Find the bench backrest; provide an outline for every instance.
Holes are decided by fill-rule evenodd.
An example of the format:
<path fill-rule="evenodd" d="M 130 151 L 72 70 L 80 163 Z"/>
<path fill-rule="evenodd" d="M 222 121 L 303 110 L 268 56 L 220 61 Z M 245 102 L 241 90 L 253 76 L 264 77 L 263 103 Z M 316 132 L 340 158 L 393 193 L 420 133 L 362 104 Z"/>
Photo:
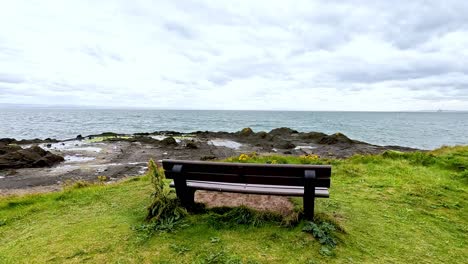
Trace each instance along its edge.
<path fill-rule="evenodd" d="M 193 161 L 181 160 L 162 160 L 166 178 L 173 179 L 180 177 L 187 180 L 238 183 L 277 185 L 298 186 L 304 186 L 306 174 L 310 176 L 311 172 L 315 175 L 315 187 L 330 187 L 331 166 L 327 165 L 306 165 L 284 164 L 260 164 L 238 163 L 214 162 Z"/>

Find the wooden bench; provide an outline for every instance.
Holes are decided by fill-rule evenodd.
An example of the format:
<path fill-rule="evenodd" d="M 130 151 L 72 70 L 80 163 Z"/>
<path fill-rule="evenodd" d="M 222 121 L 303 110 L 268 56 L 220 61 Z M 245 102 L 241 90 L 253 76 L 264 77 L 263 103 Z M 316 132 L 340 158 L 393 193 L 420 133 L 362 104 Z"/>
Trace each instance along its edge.
<path fill-rule="evenodd" d="M 259 164 L 212 162 L 177 160 L 162 160 L 166 178 L 173 179 L 171 186 L 176 188 L 177 195 L 183 206 L 189 209 L 194 205 L 194 194 L 196 190 L 201 190 L 268 195 L 297 196 L 303 197 L 304 207 L 304 214 L 307 219 L 312 219 L 314 215 L 314 210 L 315 198 L 328 198 L 331 179 L 331 166 L 327 165 L 304 165 L 282 164 Z"/>

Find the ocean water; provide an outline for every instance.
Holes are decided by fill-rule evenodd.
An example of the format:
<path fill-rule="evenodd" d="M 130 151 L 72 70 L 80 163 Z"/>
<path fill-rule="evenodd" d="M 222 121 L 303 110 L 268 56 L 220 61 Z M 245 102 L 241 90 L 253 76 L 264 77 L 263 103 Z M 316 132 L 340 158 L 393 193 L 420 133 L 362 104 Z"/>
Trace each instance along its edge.
<path fill-rule="evenodd" d="M 339 132 L 343 133 L 354 139 L 380 145 L 397 145 L 427 149 L 431 149 L 446 145 L 468 144 L 468 112 L 312 112 L 286 111 L 228 111 L 202 110 L 198 111 L 178 110 L 124 110 L 68 109 L 0 109 L 0 138 L 9 137 L 18 139 L 49 138 L 66 139 L 75 137 L 79 134 L 83 135 L 96 134 L 104 132 L 130 133 L 143 132 L 152 132 L 162 130 L 171 130 L 183 132 L 191 132 L 201 130 L 234 132 L 246 127 L 250 127 L 255 131 L 268 131 L 274 128 L 283 127 L 289 127 L 303 132 L 314 131 L 323 132 L 328 134 Z"/>

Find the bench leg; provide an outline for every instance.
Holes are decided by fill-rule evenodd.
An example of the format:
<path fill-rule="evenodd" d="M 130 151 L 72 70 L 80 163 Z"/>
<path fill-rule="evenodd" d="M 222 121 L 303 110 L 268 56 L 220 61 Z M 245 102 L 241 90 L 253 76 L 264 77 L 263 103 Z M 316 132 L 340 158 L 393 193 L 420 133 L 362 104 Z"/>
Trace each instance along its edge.
<path fill-rule="evenodd" d="M 306 219 L 312 221 L 314 217 L 315 195 L 315 182 L 316 176 L 315 171 L 311 170 L 306 170 L 305 173 L 305 177 L 304 194 L 303 198 L 304 214 Z"/>
<path fill-rule="evenodd" d="M 309 220 L 313 220 L 314 214 L 315 197 L 308 197 L 304 195 L 303 200 L 304 209 L 304 213 L 305 219 Z"/>
<path fill-rule="evenodd" d="M 185 190 L 181 200 L 183 206 L 188 209 L 190 210 L 190 209 L 194 208 L 195 203 L 194 199 L 195 189 L 187 188 Z"/>
<path fill-rule="evenodd" d="M 183 177 L 178 177 L 174 178 L 174 183 L 176 191 L 177 196 L 181 203 L 183 207 L 189 209 L 193 208 L 194 204 L 195 204 L 194 199 L 194 197 L 195 189 L 189 188 L 187 186 L 186 179 Z"/>

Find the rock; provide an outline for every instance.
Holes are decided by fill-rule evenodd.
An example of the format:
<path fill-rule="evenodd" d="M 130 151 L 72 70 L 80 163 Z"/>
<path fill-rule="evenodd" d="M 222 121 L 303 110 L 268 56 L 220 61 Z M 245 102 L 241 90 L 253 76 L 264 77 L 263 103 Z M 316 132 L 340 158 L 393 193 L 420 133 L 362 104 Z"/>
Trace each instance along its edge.
<path fill-rule="evenodd" d="M 0 138 L 0 143 L 4 143 L 5 145 L 10 144 L 14 142 L 16 142 L 16 140 L 12 138 Z"/>
<path fill-rule="evenodd" d="M 190 141 L 186 143 L 186 148 L 189 149 L 197 149 L 198 147 L 194 141 Z"/>
<path fill-rule="evenodd" d="M 275 149 L 276 148 L 283 149 L 292 149 L 296 147 L 297 146 L 292 143 L 288 141 L 280 141 L 274 144 Z"/>
<path fill-rule="evenodd" d="M 271 138 L 271 135 L 266 132 L 262 131 L 261 131 L 257 133 L 256 132 L 256 136 L 261 139 L 265 139 L 267 140 Z"/>
<path fill-rule="evenodd" d="M 292 134 L 296 134 L 299 132 L 290 128 L 284 127 L 280 127 L 282 128 L 277 128 L 270 131 L 269 134 L 273 136 L 277 136 L 286 137 L 290 136 Z"/>
<path fill-rule="evenodd" d="M 355 143 L 355 142 L 343 134 L 341 133 L 336 133 L 331 135 L 322 137 L 319 141 L 318 143 L 321 144 L 331 145 L 341 143 L 350 144 Z"/>
<path fill-rule="evenodd" d="M 163 131 L 156 131 L 151 134 L 158 135 L 166 135 L 177 136 L 182 135 L 182 133 L 177 131 L 165 130 Z"/>
<path fill-rule="evenodd" d="M 134 136 L 148 136 L 151 134 L 149 133 L 146 132 L 142 133 L 134 133 Z"/>
<path fill-rule="evenodd" d="M 172 137 L 167 137 L 160 141 L 160 144 L 164 146 L 177 146 L 178 144 L 174 138 Z"/>
<path fill-rule="evenodd" d="M 117 137 L 118 135 L 117 133 L 111 132 L 106 132 L 102 133 L 98 136 L 105 137 Z"/>
<path fill-rule="evenodd" d="M 307 133 L 303 133 L 299 136 L 303 139 L 318 141 L 322 139 L 323 137 L 327 137 L 328 135 L 324 133 L 318 132 L 309 132 Z"/>
<path fill-rule="evenodd" d="M 63 157 L 56 155 L 39 147 L 40 146 L 35 146 L 25 149 L 23 149 L 17 146 L 0 145 L 0 169 L 9 169 L 11 168 L 16 169 L 20 168 L 43 167 L 48 167 L 60 162 L 65 161 Z"/>
<path fill-rule="evenodd" d="M 76 139 L 78 140 L 82 140 L 85 138 L 80 134 L 76 136 Z"/>
<path fill-rule="evenodd" d="M 0 142 L 0 155 L 6 154 L 7 153 L 16 151 L 21 150 L 21 147 L 17 145 L 9 145 L 2 142 Z"/>
<path fill-rule="evenodd" d="M 240 136 L 241 136 L 245 137 L 250 136 L 254 134 L 253 130 L 251 128 L 247 127 L 248 128 L 244 128 L 240 131 L 239 132 Z"/>
<path fill-rule="evenodd" d="M 160 141 L 151 137 L 145 136 L 137 136 L 132 138 L 131 138 L 126 141 L 134 142 L 138 142 L 150 144 L 158 144 L 159 142 Z"/>
<path fill-rule="evenodd" d="M 58 142 L 58 140 L 49 138 L 44 139 L 44 140 L 36 138 L 37 139 L 23 139 L 18 141 L 18 140 L 11 138 L 0 138 L 0 143 L 11 144 L 30 144 L 49 143 L 54 143 Z"/>
<path fill-rule="evenodd" d="M 203 156 L 199 159 L 203 161 L 209 160 L 213 160 L 217 159 L 217 157 L 212 155 L 206 155 L 208 156 Z"/>
<path fill-rule="evenodd" d="M 284 150 L 283 154 L 289 155 L 293 153 L 290 151 L 285 151 Z"/>

